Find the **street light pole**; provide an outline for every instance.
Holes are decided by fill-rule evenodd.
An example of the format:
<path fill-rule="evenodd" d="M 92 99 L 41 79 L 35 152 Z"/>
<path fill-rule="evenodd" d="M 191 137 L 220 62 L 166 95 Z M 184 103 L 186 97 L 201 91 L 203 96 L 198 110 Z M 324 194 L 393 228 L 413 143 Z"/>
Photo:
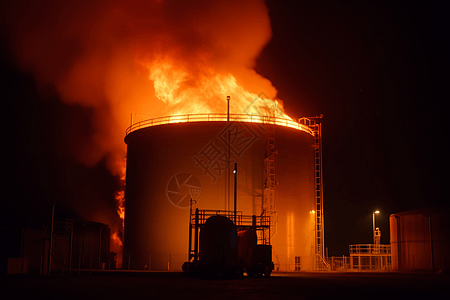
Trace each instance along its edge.
<path fill-rule="evenodd" d="M 379 214 L 380 212 L 381 211 L 377 210 L 373 212 L 373 244 L 375 244 L 375 227 L 376 229 L 375 224 L 375 214 Z"/>

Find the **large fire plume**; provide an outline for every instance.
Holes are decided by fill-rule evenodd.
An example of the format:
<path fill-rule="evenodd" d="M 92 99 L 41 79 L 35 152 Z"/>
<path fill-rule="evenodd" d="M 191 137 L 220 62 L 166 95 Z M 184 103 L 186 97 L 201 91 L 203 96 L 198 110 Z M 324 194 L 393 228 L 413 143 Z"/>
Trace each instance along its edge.
<path fill-rule="evenodd" d="M 242 113 L 252 100 L 263 91 L 266 98 L 276 99 L 276 90 L 269 80 L 256 73 L 253 68 L 258 55 L 271 38 L 270 22 L 267 8 L 263 0 L 225 1 L 196 0 L 190 1 L 152 0 L 117 1 L 111 0 L 43 1 L 38 2 L 28 1 L 18 1 L 2 4 L 1 17 L 2 32 L 6 37 L 21 69 L 34 75 L 40 86 L 51 86 L 55 88 L 61 100 L 68 104 L 86 107 L 92 110 L 92 123 L 95 129 L 91 136 L 75 142 L 84 145 L 72 153 L 75 159 L 89 166 L 93 166 L 101 160 L 106 158 L 111 173 L 124 181 L 124 165 L 118 162 L 125 158 L 124 131 L 130 124 L 130 113 L 136 113 L 146 118 L 178 114 L 203 113 L 222 113 L 226 111 L 226 97 L 231 96 L 231 113 Z M 115 195 L 119 222 L 123 227 L 124 197 L 123 183 Z M 121 242 L 121 231 L 117 227 L 112 237 L 117 247 Z M 80 213 L 88 209 L 72 204 Z M 288 117 L 282 113 L 278 117 Z"/>

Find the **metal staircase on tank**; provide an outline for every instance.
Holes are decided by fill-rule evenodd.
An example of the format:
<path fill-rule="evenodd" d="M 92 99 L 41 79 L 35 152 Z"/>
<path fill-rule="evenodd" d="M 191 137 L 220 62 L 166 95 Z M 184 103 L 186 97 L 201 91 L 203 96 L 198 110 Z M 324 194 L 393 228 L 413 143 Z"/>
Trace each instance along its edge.
<path fill-rule="evenodd" d="M 322 114 L 320 116 L 304 118 L 299 119 L 299 123 L 306 125 L 313 131 L 314 137 L 314 173 L 315 195 L 314 193 L 315 201 L 315 209 L 313 212 L 315 215 L 315 253 L 316 257 L 315 266 L 315 270 L 329 270 L 331 269 L 329 264 L 324 257 L 324 230 L 323 207 L 323 197 L 322 174 L 322 148 L 321 125 Z"/>
<path fill-rule="evenodd" d="M 267 149 L 265 161 L 265 182 L 263 202 L 262 211 L 262 216 L 268 216 L 270 221 L 270 226 L 275 227 L 271 231 L 272 235 L 276 233 L 276 210 L 275 204 L 276 200 L 276 189 L 275 160 L 276 151 L 275 148 L 275 127 L 274 122 L 268 122 L 266 127 L 267 133 Z M 262 232 L 263 236 L 264 244 L 270 244 L 270 239 L 271 235 L 268 230 Z M 273 117 L 275 112 L 271 112 L 272 116 L 269 117 L 269 121 Z"/>
<path fill-rule="evenodd" d="M 268 134 L 267 151 L 267 155 L 265 159 L 266 178 L 265 191 L 265 207 L 267 211 L 271 212 L 275 211 L 275 192 L 276 188 L 275 173 L 275 130 L 274 125 L 267 125 Z"/>

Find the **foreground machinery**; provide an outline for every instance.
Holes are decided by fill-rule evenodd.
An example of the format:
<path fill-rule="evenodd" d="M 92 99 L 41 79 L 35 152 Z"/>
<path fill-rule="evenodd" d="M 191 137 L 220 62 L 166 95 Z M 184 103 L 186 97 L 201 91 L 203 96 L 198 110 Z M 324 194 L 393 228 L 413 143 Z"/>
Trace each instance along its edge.
<path fill-rule="evenodd" d="M 257 232 L 270 228 L 268 217 L 260 216 L 243 216 L 242 212 L 234 213 L 236 222 L 231 221 L 233 212 L 229 211 L 224 211 L 200 210 L 196 209 L 195 213 L 191 215 L 189 227 L 190 228 L 189 243 L 189 261 L 183 264 L 183 271 L 193 275 L 210 276 L 219 276 L 234 277 L 243 275 L 244 271 L 249 277 L 258 276 L 270 276 L 274 266 L 272 262 L 272 247 L 268 239 L 258 241 L 257 236 Z"/>

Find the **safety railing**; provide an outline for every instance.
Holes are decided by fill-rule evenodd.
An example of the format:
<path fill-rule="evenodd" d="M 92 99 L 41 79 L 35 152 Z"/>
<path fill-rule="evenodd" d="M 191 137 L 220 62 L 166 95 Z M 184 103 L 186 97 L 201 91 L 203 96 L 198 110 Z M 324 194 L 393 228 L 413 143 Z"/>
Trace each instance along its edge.
<path fill-rule="evenodd" d="M 180 115 L 160 117 L 149 119 L 135 123 L 126 129 L 126 135 L 130 134 L 130 133 L 143 128 L 166 124 L 200 122 L 227 121 L 228 119 L 228 115 L 224 113 L 223 114 L 218 113 L 214 114 L 200 114 Z M 232 122 L 246 122 L 264 124 L 271 124 L 289 127 L 306 132 L 313 135 L 312 131 L 308 126 L 289 119 L 280 118 L 261 115 L 237 114 L 229 114 L 229 120 Z"/>
<path fill-rule="evenodd" d="M 251 226 L 255 225 L 257 227 L 270 227 L 270 216 L 260 216 L 242 215 L 242 211 L 236 211 L 236 226 Z M 203 225 L 209 217 L 218 215 L 227 217 L 231 220 L 234 220 L 234 211 L 216 210 L 199 210 L 199 225 Z M 191 224 L 195 224 L 195 212 L 193 211 L 191 215 Z M 252 222 L 255 221 L 255 224 Z"/>
<path fill-rule="evenodd" d="M 331 268 L 330 271 L 347 272 L 356 272 L 354 271 L 363 272 L 391 272 L 391 256 L 387 254 L 380 254 L 376 255 L 368 254 L 360 254 L 362 255 L 344 256 L 338 256 L 328 257 L 327 260 Z"/>
<path fill-rule="evenodd" d="M 357 244 L 353 245 L 349 245 L 349 250 L 350 254 L 390 254 L 391 252 L 391 247 L 390 245 L 386 245 L 380 244 L 379 245 L 375 244 Z"/>

